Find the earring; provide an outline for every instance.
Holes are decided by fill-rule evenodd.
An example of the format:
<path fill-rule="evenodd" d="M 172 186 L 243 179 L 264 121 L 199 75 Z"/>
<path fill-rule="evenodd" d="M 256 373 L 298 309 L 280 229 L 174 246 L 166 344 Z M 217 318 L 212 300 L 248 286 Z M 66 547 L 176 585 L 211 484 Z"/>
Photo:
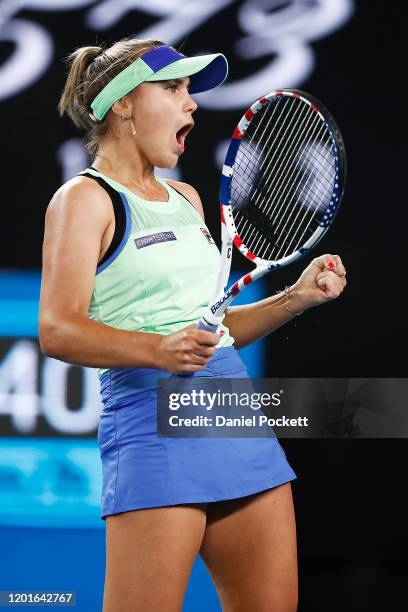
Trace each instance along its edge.
<path fill-rule="evenodd" d="M 130 114 L 126 114 L 126 116 L 123 112 L 122 117 L 123 120 L 127 119 L 130 119 L 130 123 L 132 132 L 132 135 L 135 136 L 136 134 L 136 132 L 132 119 L 131 120 L 132 115 Z"/>

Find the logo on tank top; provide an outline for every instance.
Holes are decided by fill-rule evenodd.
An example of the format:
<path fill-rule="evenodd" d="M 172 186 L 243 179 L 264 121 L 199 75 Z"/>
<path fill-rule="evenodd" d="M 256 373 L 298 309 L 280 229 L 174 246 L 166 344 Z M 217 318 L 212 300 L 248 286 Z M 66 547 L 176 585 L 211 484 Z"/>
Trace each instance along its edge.
<path fill-rule="evenodd" d="M 215 244 L 215 243 L 208 229 L 204 227 L 200 227 L 200 229 L 207 240 L 210 244 Z"/>
<path fill-rule="evenodd" d="M 139 249 L 144 248 L 151 245 L 164 242 L 177 240 L 177 239 L 173 231 L 169 231 L 165 232 L 156 233 L 151 235 L 139 237 L 134 240 L 137 248 Z"/>

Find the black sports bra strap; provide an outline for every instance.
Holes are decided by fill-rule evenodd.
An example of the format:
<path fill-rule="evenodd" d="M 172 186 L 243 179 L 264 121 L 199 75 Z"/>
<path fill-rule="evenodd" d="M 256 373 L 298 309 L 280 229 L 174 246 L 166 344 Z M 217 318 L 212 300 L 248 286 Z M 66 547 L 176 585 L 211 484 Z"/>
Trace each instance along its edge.
<path fill-rule="evenodd" d="M 113 237 L 108 249 L 99 263 L 98 266 L 104 263 L 115 251 L 121 242 L 125 233 L 126 225 L 126 216 L 124 207 L 120 193 L 110 185 L 100 176 L 94 176 L 92 173 L 84 172 L 77 176 L 85 176 L 96 180 L 100 186 L 106 190 L 110 197 L 112 202 L 115 218 L 115 228 Z"/>
<path fill-rule="evenodd" d="M 187 197 L 183 194 L 177 189 L 174 186 L 167 183 L 168 185 L 183 197 L 189 204 L 195 208 L 194 204 L 192 204 L 192 202 L 186 198 Z"/>

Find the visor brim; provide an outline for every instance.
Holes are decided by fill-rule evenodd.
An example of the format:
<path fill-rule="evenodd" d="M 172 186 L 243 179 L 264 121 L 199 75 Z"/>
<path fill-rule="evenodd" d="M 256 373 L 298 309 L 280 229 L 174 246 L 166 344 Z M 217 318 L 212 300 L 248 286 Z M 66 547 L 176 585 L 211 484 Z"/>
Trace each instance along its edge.
<path fill-rule="evenodd" d="M 205 55 L 193 57 L 189 57 L 178 60 L 161 69 L 146 79 L 146 82 L 168 80 L 184 77 L 190 77 L 190 85 L 189 90 L 192 94 L 206 91 L 215 88 L 224 82 L 228 74 L 228 63 L 226 57 L 222 54 Z"/>

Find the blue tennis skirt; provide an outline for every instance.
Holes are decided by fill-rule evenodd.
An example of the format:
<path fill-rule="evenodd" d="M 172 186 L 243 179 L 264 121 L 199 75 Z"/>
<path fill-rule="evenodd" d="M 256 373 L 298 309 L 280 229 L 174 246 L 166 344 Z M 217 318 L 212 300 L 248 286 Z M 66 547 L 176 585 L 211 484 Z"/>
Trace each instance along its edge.
<path fill-rule="evenodd" d="M 98 432 L 98 442 L 102 464 L 102 493 L 101 518 L 132 510 L 180 504 L 213 502 L 247 496 L 298 478 L 287 460 L 284 451 L 276 438 L 166 438 L 157 436 L 157 379 L 171 376 L 166 370 L 137 368 L 116 368 L 106 371 L 101 378 L 101 392 L 103 405 Z M 235 347 L 218 348 L 206 367 L 193 375 L 196 376 L 241 378 L 249 375 Z"/>

